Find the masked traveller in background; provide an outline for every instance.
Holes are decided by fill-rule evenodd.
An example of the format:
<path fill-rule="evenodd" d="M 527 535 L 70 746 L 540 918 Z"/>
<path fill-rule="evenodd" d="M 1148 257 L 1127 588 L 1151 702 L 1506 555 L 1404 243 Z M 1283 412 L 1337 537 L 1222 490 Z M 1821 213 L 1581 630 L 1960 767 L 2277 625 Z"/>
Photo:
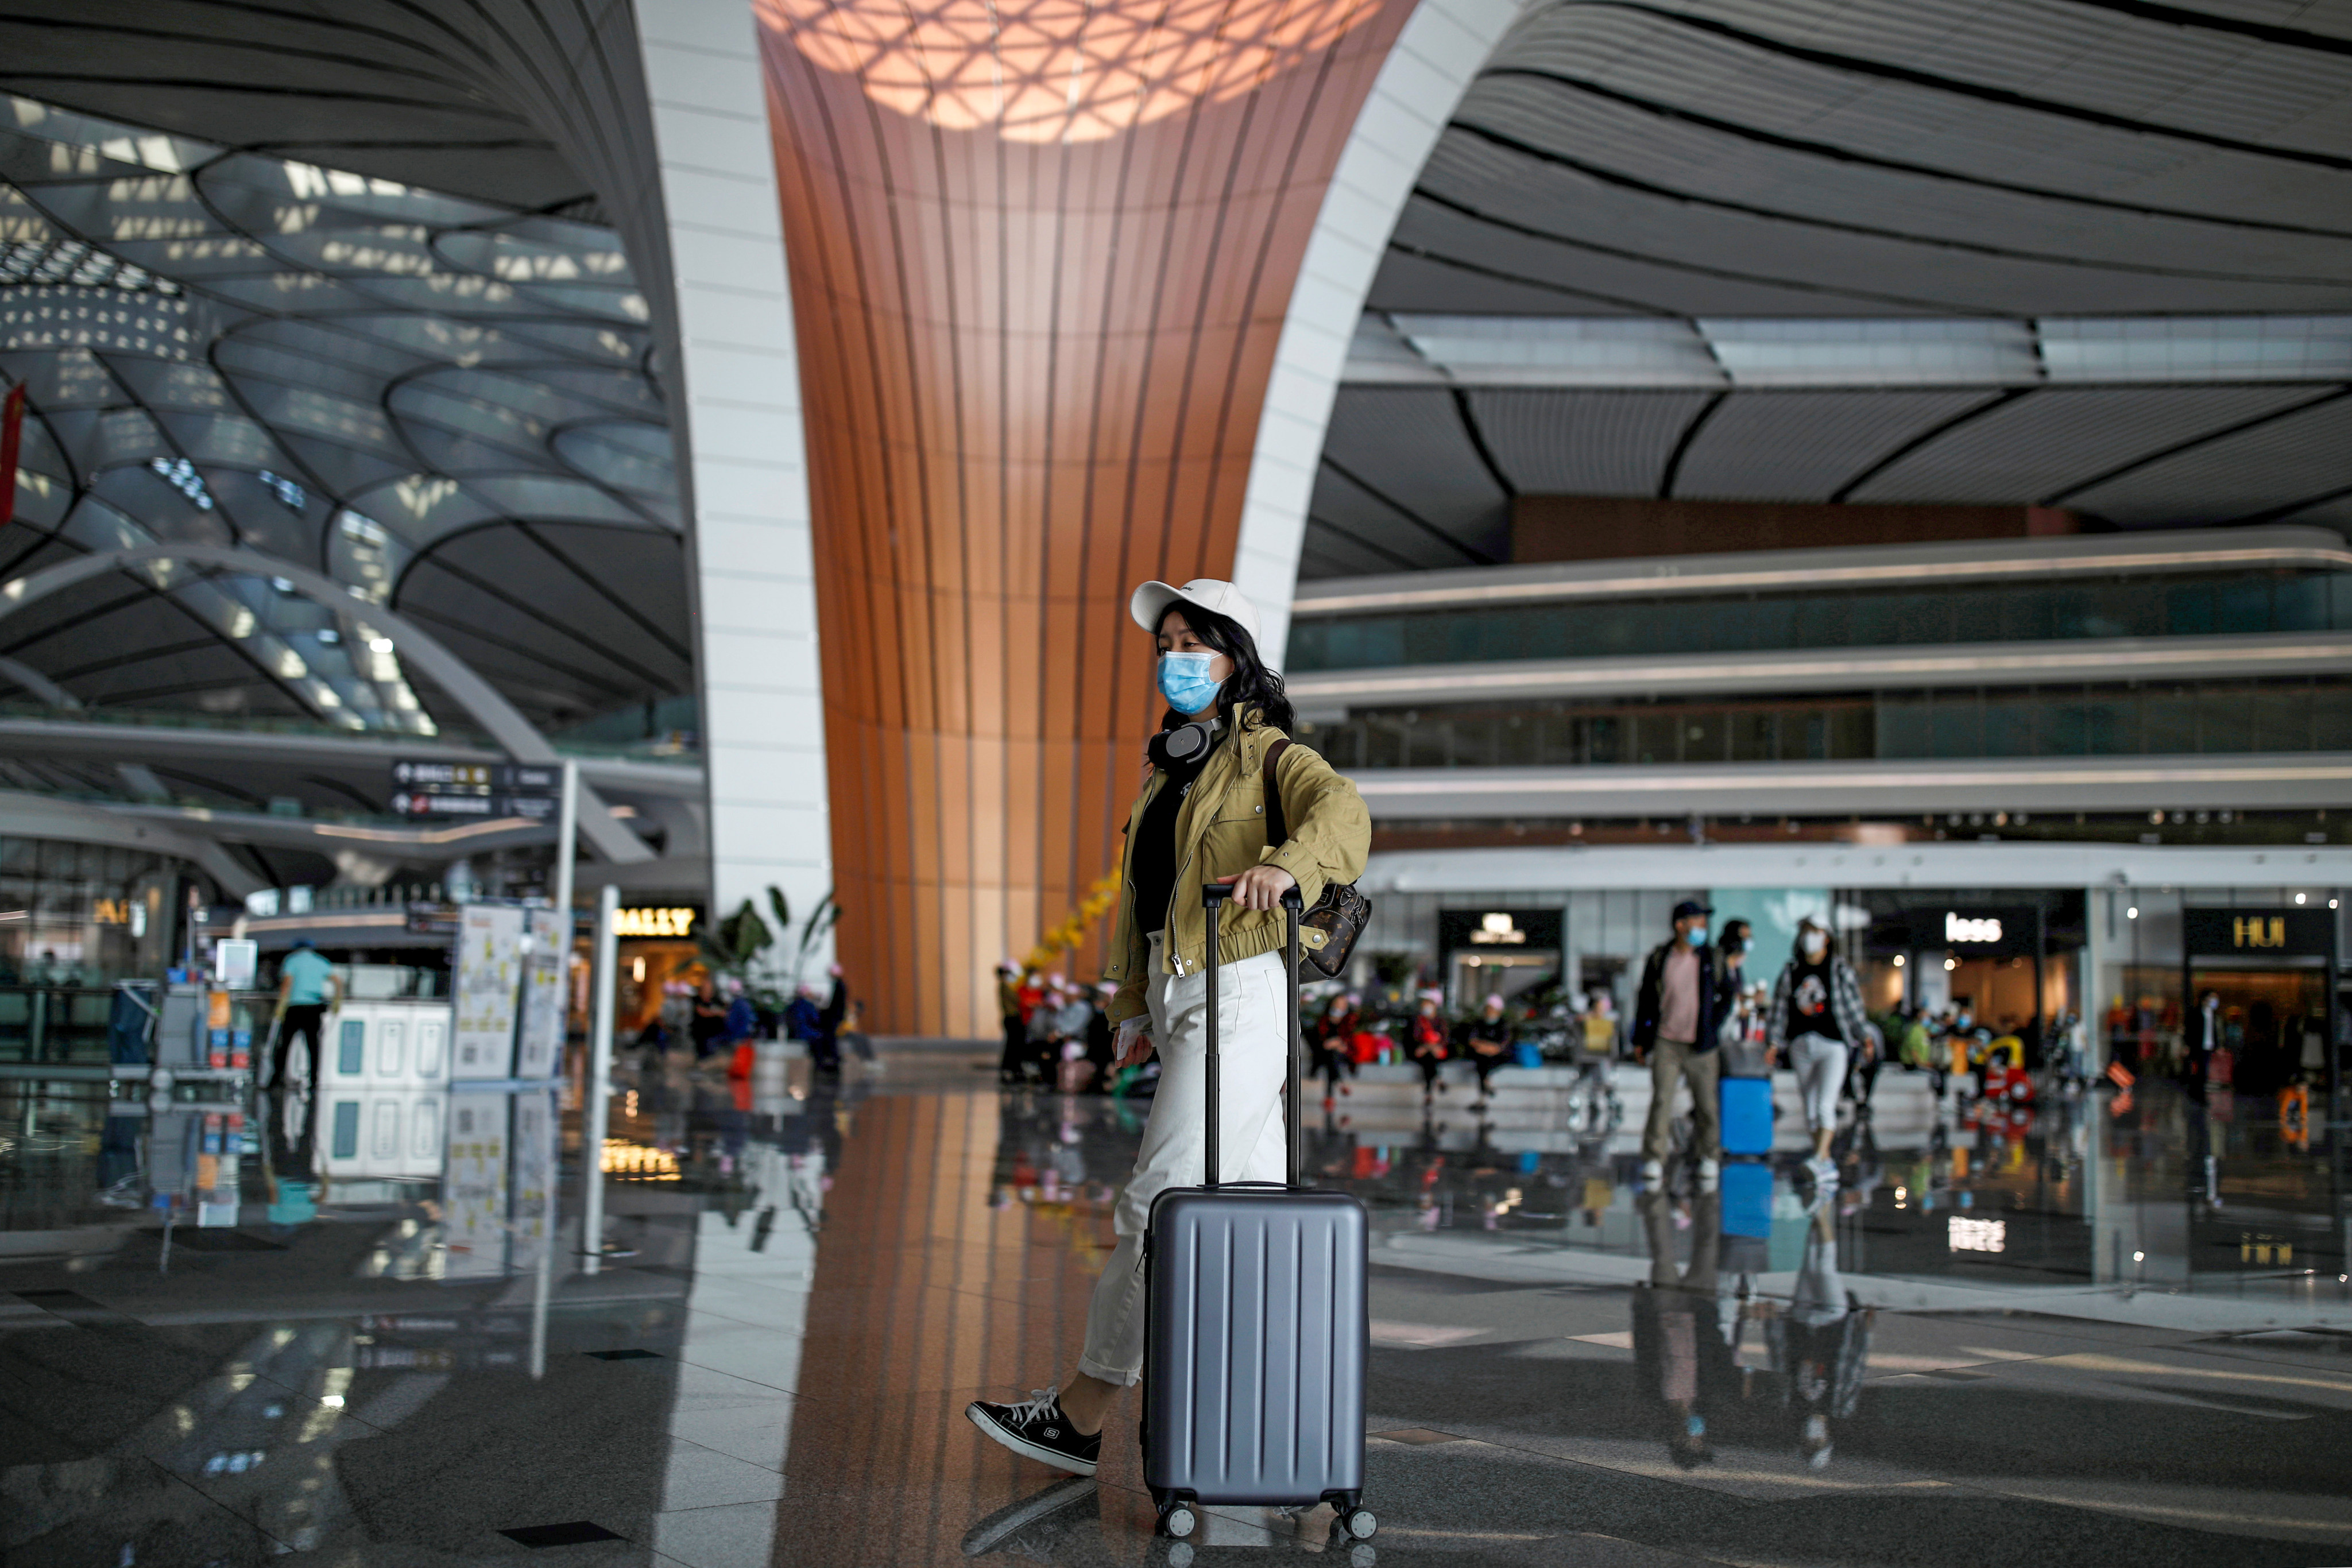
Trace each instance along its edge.
<path fill-rule="evenodd" d="M 1310 1057 L 1308 1076 L 1321 1075 L 1325 1081 L 1324 1106 L 1327 1110 L 1332 1107 L 1343 1071 L 1352 1077 L 1354 1069 L 1352 1056 L 1353 1038 L 1359 1024 L 1353 998 L 1343 993 L 1330 998 L 1322 1015 L 1313 1020 L 1307 1029 Z"/>
<path fill-rule="evenodd" d="M 1423 992 L 1415 1013 L 1408 1025 L 1406 1049 L 1411 1061 L 1422 1072 L 1424 1103 L 1445 1089 L 1439 1072 L 1449 1053 L 1449 1031 L 1442 1009 L 1442 994 L 1433 990 Z"/>
<path fill-rule="evenodd" d="M 1009 956 L 1001 962 L 996 972 L 997 998 L 1003 1040 L 998 1069 L 999 1085 L 1012 1086 L 1024 1082 L 1023 1065 L 1026 1052 L 1026 1028 L 1021 993 L 1021 969 Z"/>
<path fill-rule="evenodd" d="M 1489 1102 L 1491 1075 L 1499 1066 L 1507 1065 L 1515 1030 L 1507 1017 L 1503 997 L 1496 993 L 1486 998 L 1479 1015 L 1466 1021 L 1458 1031 L 1458 1041 L 1476 1074 L 1478 1088 L 1476 1103 L 1483 1106 Z"/>
<path fill-rule="evenodd" d="M 1777 1059 L 1785 1046 L 1790 1064 L 1796 1073 L 1814 1153 L 1808 1167 L 1821 1186 L 1834 1186 L 1839 1177 L 1830 1152 L 1836 1127 L 1838 1105 L 1852 1050 L 1861 1050 L 1867 1039 L 1867 1022 L 1857 977 L 1850 964 L 1833 952 L 1829 931 L 1820 921 L 1809 918 L 1801 923 L 1791 958 L 1779 977 L 1767 1018 L 1766 1051 Z"/>
<path fill-rule="evenodd" d="M 1296 722 L 1281 682 L 1258 653 L 1256 611 L 1230 582 L 1202 579 L 1179 587 L 1148 581 L 1132 594 L 1130 614 L 1158 643 L 1157 683 L 1169 707 L 1150 747 L 1150 773 L 1127 822 L 1120 905 L 1103 974 L 1119 987 L 1109 1007 L 1121 1067 L 1158 1051 L 1163 1072 L 1134 1168 L 1114 1210 L 1116 1243 L 1095 1289 L 1076 1376 L 1015 1405 L 974 1401 L 965 1413 L 984 1433 L 1017 1453 L 1083 1476 L 1096 1473 L 1104 1423 L 1121 1392 L 1141 1375 L 1144 1321 L 1143 1239 L 1152 1200 L 1165 1188 L 1204 1179 L 1207 922 L 1201 888 L 1212 881 L 1233 889 L 1218 922 L 1221 1180 L 1281 1181 L 1286 1166 L 1282 1093 L 1290 1063 L 1284 894 L 1293 888 L 1310 907 L 1328 885 L 1360 876 L 1370 843 L 1370 816 L 1355 788 L 1307 747 L 1292 743 L 1279 753 L 1269 787 L 1266 758 Z M 1288 840 L 1267 842 L 1267 789 L 1276 789 Z"/>
<path fill-rule="evenodd" d="M 1643 1141 L 1643 1180 L 1654 1188 L 1664 1180 L 1664 1160 L 1671 1151 L 1673 1109 L 1677 1087 L 1687 1082 L 1693 1100 L 1692 1158 L 1702 1187 L 1717 1181 L 1721 1154 L 1717 1040 L 1719 1016 L 1717 954 L 1707 944 L 1709 908 L 1696 900 L 1684 900 L 1674 906 L 1672 936 L 1651 951 L 1643 963 L 1631 1040 L 1638 1056 L 1651 1066 L 1654 1093 Z"/>

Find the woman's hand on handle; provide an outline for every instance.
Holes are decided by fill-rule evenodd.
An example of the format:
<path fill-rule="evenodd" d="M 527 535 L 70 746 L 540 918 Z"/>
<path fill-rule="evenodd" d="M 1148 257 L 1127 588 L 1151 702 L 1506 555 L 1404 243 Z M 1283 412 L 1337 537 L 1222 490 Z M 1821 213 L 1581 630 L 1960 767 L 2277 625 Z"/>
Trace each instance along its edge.
<path fill-rule="evenodd" d="M 1295 878 L 1280 866 L 1261 863 L 1240 873 L 1215 879 L 1233 885 L 1232 904 L 1244 909 L 1271 910 L 1278 906 L 1282 894 L 1297 885 Z"/>

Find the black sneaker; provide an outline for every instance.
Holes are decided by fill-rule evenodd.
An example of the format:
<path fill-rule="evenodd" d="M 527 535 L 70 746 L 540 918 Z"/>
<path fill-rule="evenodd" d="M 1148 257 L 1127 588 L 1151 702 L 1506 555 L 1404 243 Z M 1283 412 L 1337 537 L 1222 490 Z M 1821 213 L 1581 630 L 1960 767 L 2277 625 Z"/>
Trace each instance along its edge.
<path fill-rule="evenodd" d="M 1096 1473 L 1100 1448 L 1100 1434 L 1082 1435 L 1074 1428 L 1059 1406 L 1057 1387 L 1034 1391 L 1030 1401 L 1007 1405 L 975 1400 L 966 1408 L 969 1418 L 988 1436 L 1015 1452 L 1078 1475 L 1091 1477 Z"/>
<path fill-rule="evenodd" d="M 1003 1551 L 1038 1562 L 1052 1562 L 1057 1549 L 1088 1521 L 1099 1521 L 1097 1484 L 1090 1478 L 1068 1478 L 1037 1493 L 1007 1505 L 973 1526 L 961 1540 L 962 1553 L 975 1557 Z"/>

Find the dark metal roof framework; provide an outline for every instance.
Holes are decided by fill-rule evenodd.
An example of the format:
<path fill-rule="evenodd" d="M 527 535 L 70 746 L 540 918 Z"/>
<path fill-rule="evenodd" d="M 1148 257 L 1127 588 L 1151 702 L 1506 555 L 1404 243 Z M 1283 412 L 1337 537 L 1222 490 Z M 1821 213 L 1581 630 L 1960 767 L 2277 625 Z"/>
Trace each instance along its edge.
<path fill-rule="evenodd" d="M 1374 287 L 1367 326 L 1412 317 L 2034 320 L 2053 317 L 2314 317 L 2352 309 L 2352 4 L 2256 5 L 2089 0 L 1564 0 L 1531 12 L 1474 84 L 1422 173 Z M 1507 391 L 1345 385 L 1311 512 L 1303 576 L 1465 565 L 1461 547 L 1495 548 L 1495 478 L 1467 462 L 1427 463 L 1438 448 L 1488 449 L 1513 483 L 1532 490 L 1706 498 L 2062 504 L 2127 527 L 2286 519 L 2352 527 L 2352 412 L 2335 399 L 2346 383 L 1944 386 L 1691 393 L 1658 386 L 1544 391 L 1521 376 Z M 1434 430 L 1387 465 L 1380 433 L 1423 421 Z"/>
<path fill-rule="evenodd" d="M 600 225 L 103 120 L 15 96 L 0 100 L 0 366 L 30 393 L 17 522 L 0 536 L 0 576 L 15 577 L 81 551 L 173 541 L 245 544 L 327 572 L 352 590 L 352 602 L 322 605 L 252 577 L 153 570 L 124 573 L 8 622 L 0 652 L 42 671 L 86 703 L 307 718 L 361 732 L 436 733 L 434 693 L 413 686 L 392 639 L 367 624 L 367 606 L 392 606 L 436 632 L 542 726 L 693 689 L 678 499 L 646 301 L 614 231 Z"/>

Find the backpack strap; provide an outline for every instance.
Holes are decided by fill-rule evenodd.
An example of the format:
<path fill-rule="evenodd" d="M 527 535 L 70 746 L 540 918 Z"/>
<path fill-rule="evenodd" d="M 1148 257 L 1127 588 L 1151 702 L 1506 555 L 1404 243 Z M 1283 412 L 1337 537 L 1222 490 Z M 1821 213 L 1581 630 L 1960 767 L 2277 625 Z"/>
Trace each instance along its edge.
<path fill-rule="evenodd" d="M 1262 768 L 1265 794 L 1265 828 L 1268 845 L 1278 849 L 1288 839 L 1286 824 L 1277 782 L 1277 763 L 1292 742 L 1286 737 L 1268 747 Z"/>

